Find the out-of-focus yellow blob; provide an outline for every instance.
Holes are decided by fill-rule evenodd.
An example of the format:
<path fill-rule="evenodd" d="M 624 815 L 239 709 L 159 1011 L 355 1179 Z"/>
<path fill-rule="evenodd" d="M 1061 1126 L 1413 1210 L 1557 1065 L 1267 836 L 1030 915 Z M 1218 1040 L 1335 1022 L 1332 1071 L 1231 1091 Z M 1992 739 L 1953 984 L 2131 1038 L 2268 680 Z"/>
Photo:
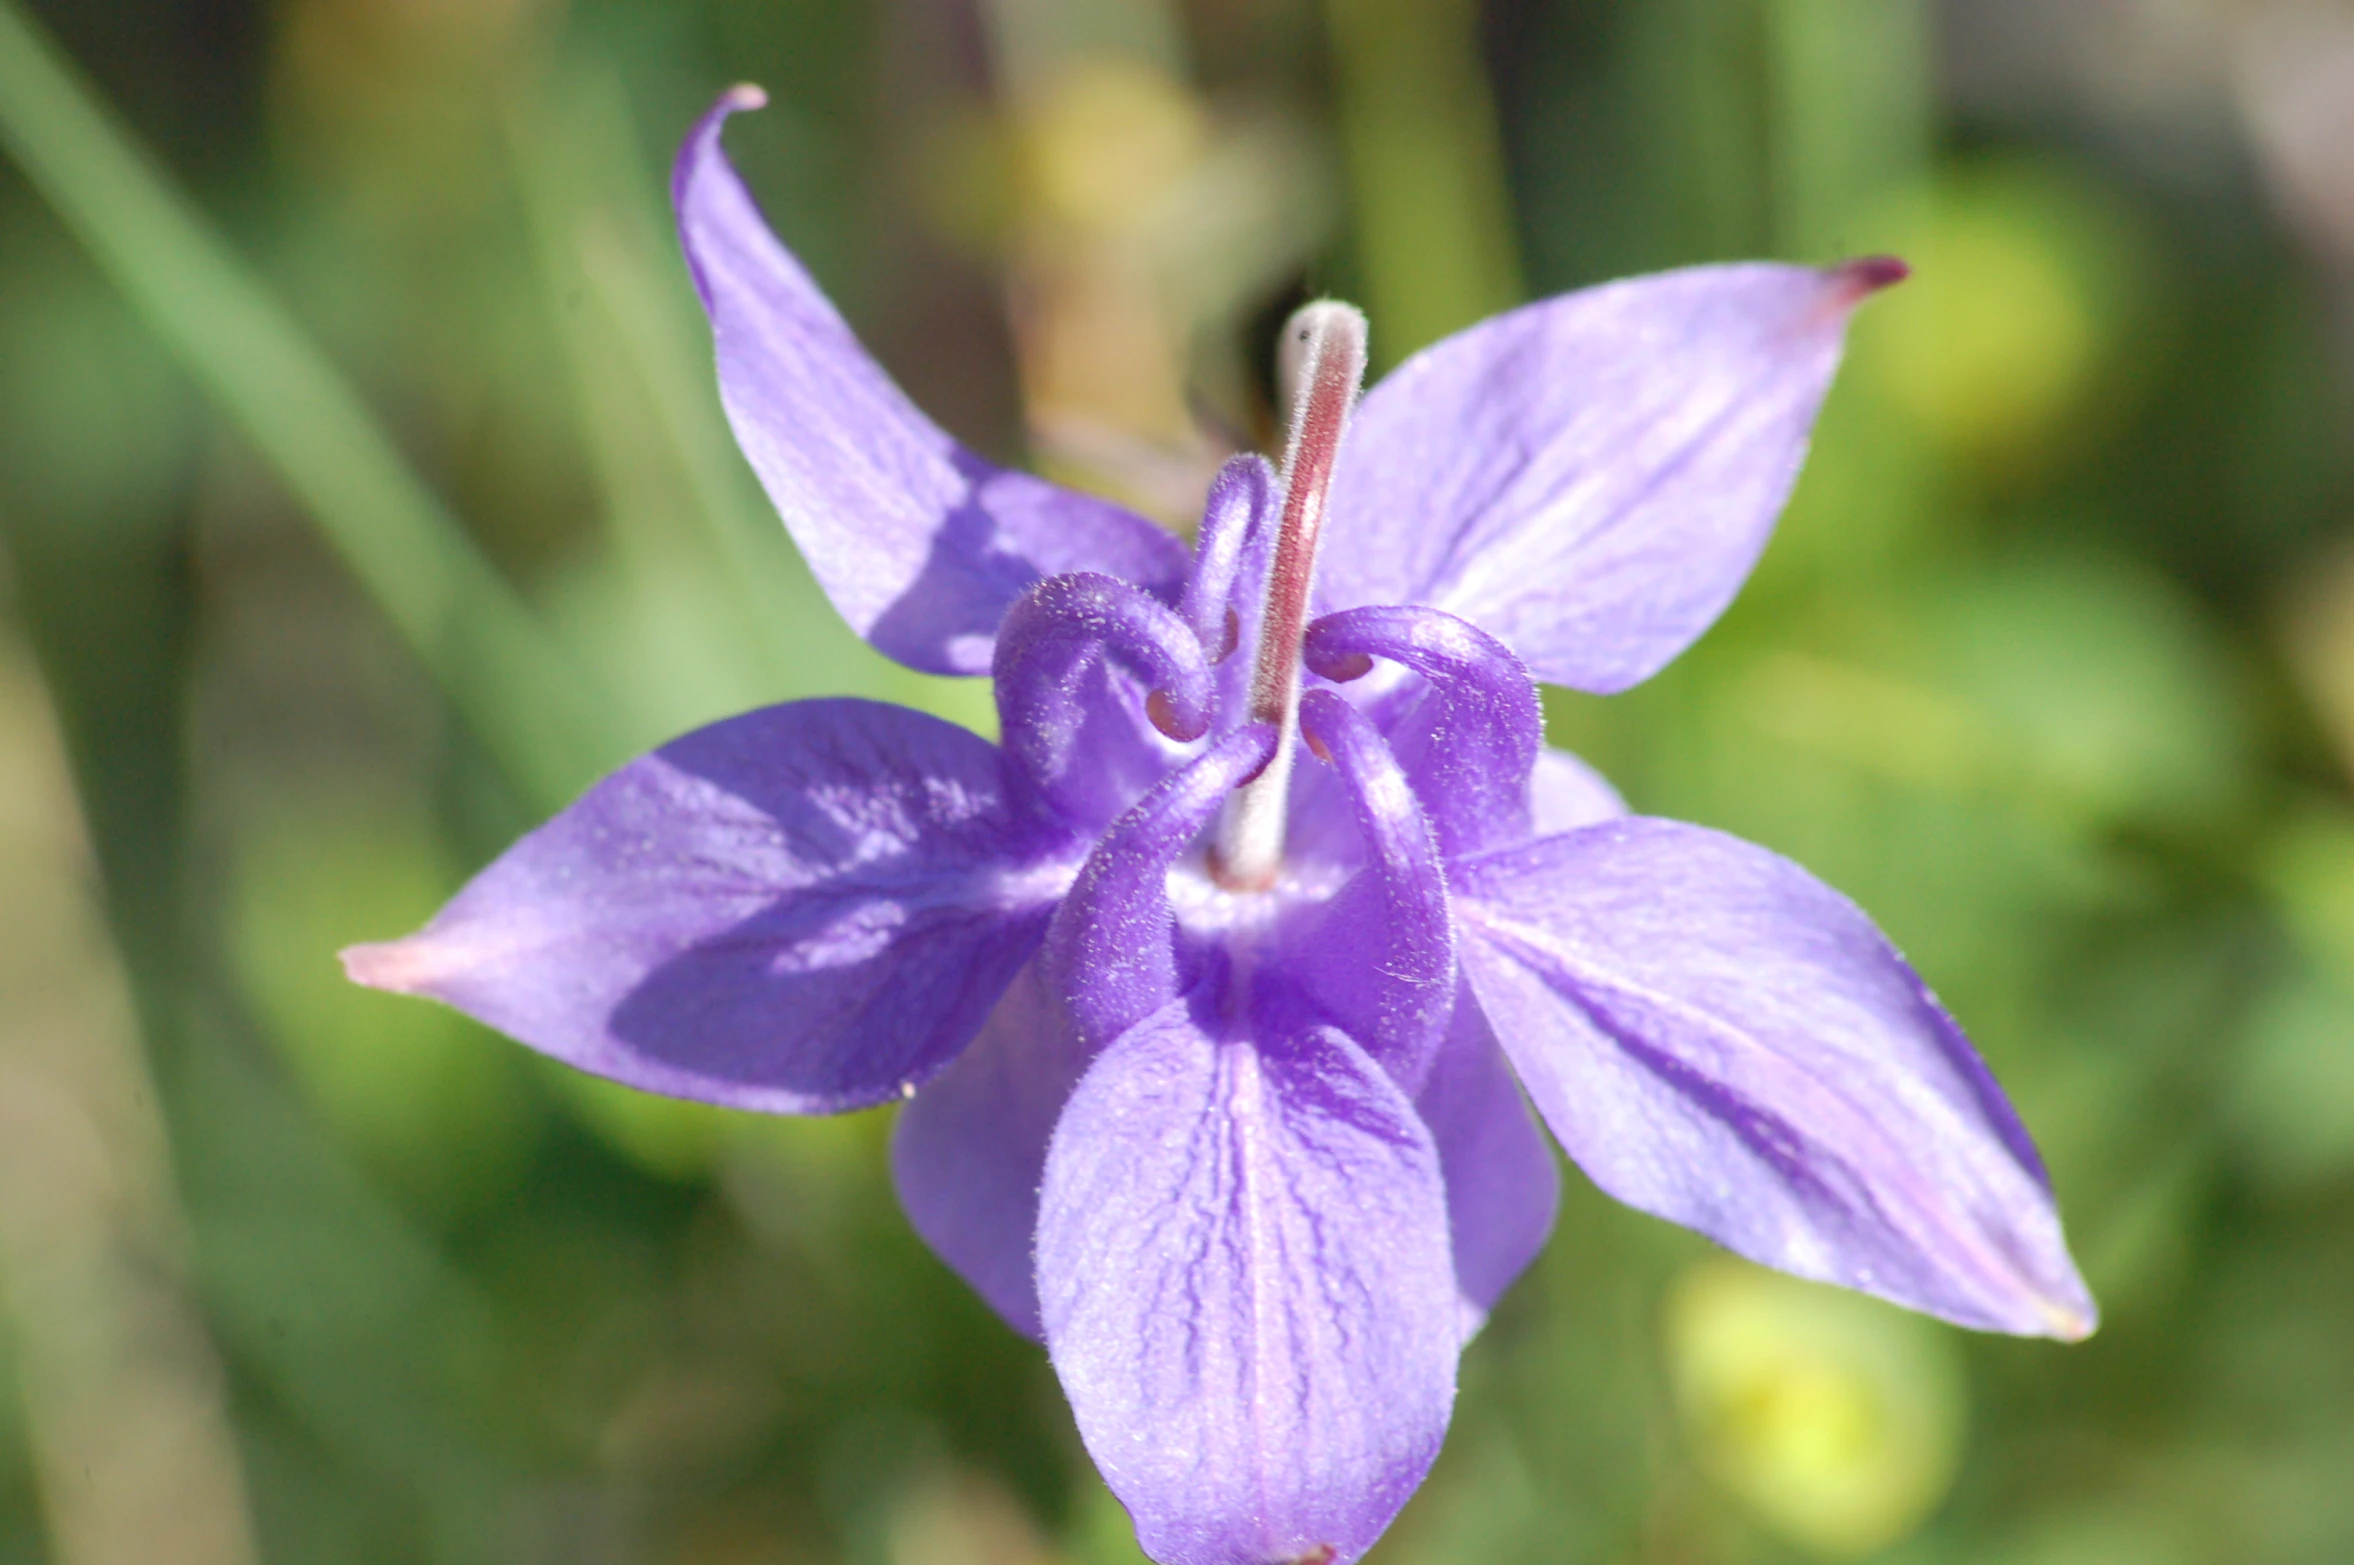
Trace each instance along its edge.
<path fill-rule="evenodd" d="M 2051 169 L 2001 166 L 1954 172 L 1903 197 L 1870 229 L 1913 266 L 1913 278 L 1878 305 L 1858 332 L 1858 360 L 1867 376 L 1941 445 L 1966 461 L 1999 471 L 2033 466 L 2075 433 L 2097 405 L 2107 369 L 2143 293 L 2140 246 L 2110 200 Z"/>
<path fill-rule="evenodd" d="M 1204 106 L 1180 85 L 1142 63 L 1107 55 L 1072 64 L 1023 108 L 1021 138 L 1027 195 L 1039 216 L 1088 232 L 1116 231 L 1136 227 L 1150 218 L 1175 187 L 1195 170 L 1210 146 L 1211 128 Z"/>
<path fill-rule="evenodd" d="M 1672 1293 L 1666 1316 L 1668 1359 L 1680 1419 L 1699 1461 L 1770 1529 L 1803 1548 L 1833 1559 L 1859 1556 L 1893 1543 L 1912 1532 L 1946 1495 L 1961 1448 L 1966 1414 L 1959 1365 L 1942 1328 L 1863 1296 L 1800 1281 L 1727 1258 L 1695 1266 Z"/>

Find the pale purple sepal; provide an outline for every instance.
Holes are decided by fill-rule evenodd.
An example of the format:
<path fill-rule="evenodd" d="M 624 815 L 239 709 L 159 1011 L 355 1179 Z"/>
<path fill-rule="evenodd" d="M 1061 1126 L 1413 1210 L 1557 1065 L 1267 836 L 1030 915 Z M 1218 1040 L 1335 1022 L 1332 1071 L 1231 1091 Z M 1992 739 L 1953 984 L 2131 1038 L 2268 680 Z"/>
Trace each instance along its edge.
<path fill-rule="evenodd" d="M 1627 815 L 1627 808 L 1619 793 L 1601 774 L 1576 755 L 1547 746 L 1540 749 L 1531 772 L 1529 816 L 1532 833 L 1541 837 L 1561 833 Z"/>
<path fill-rule="evenodd" d="M 1740 1254 L 1799 1275 L 1850 1286 L 1972 1327 L 2075 1338 L 2092 1329 L 2095 1309 L 2065 1249 L 2054 1203 L 2032 1144 L 1989 1074 L 1933 997 L 1860 910 L 1786 859 L 1715 831 L 1637 816 L 1453 863 L 1465 973 L 1523 1083 L 1572 1158 L 1611 1196 L 1697 1230 Z"/>
<path fill-rule="evenodd" d="M 1560 1191 L 1555 1157 L 1524 1100 L 1483 1013 L 1467 985 L 1455 1001 L 1450 1032 L 1414 1101 L 1439 1150 L 1446 1185 L 1463 1336 L 1467 1342 L 1478 1331 L 1496 1302 L 1541 1251 L 1555 1219 Z"/>
<path fill-rule="evenodd" d="M 1257 1565 L 1305 1559 L 1351 1562 L 1375 1541 L 1420 1481 L 1438 1450 L 1451 1409 L 1459 1331 L 1444 1189 L 1432 1140 L 1399 1087 L 1340 1032 L 1319 1028 L 1297 1041 L 1254 1043 L 1207 1034 L 1179 1000 L 1113 1042 L 1080 1083 L 1051 1142 L 1041 1202 L 1036 1266 L 1046 1341 L 1089 1452 L 1136 1524 L 1139 1544 L 1162 1565 Z"/>
<path fill-rule="evenodd" d="M 1855 303 L 1903 273 L 1894 261 L 1862 261 L 1824 271 L 1770 263 L 1701 267 L 1622 281 L 1540 302 L 1478 324 L 1415 355 L 1365 395 L 1341 453 L 1329 511 L 1349 532 L 1320 562 L 1319 599 L 1330 607 L 1423 603 L 1472 620 L 1510 646 L 1538 678 L 1607 694 L 1653 674 L 1716 620 L 1753 566 L 1795 481 Z"/>
<path fill-rule="evenodd" d="M 1042 1336 L 1032 1264 L 1039 1195 L 1049 1137 L 1088 1060 L 1033 961 L 1016 976 L 972 1044 L 908 1103 L 893 1129 L 891 1163 L 897 1194 L 915 1229 L 1014 1329 L 1035 1340 Z"/>
<path fill-rule="evenodd" d="M 999 752 L 966 730 L 911 710 L 856 700 L 818 700 L 767 708 L 693 732 L 623 767 L 487 867 L 417 936 L 346 952 L 350 976 L 375 987 L 436 997 L 566 1063 L 646 1090 L 768 1112 L 830 1113 L 896 1097 L 946 1064 L 969 1040 L 1042 936 L 1052 908 L 1076 869 L 1077 845 L 1056 831 L 1009 813 Z"/>
<path fill-rule="evenodd" d="M 1100 571 L 1172 599 L 1188 573 L 1185 549 L 1171 534 L 1116 506 L 986 462 L 935 426 L 872 360 L 802 267 L 776 240 L 720 147 L 720 127 L 732 112 L 764 102 L 756 89 L 738 88 L 723 97 L 689 135 L 674 171 L 673 193 L 684 250 L 712 324 L 723 404 L 740 445 L 821 584 L 848 623 L 887 656 L 929 673 L 987 674 L 994 634 L 1009 604 L 1040 578 L 1076 570 Z"/>

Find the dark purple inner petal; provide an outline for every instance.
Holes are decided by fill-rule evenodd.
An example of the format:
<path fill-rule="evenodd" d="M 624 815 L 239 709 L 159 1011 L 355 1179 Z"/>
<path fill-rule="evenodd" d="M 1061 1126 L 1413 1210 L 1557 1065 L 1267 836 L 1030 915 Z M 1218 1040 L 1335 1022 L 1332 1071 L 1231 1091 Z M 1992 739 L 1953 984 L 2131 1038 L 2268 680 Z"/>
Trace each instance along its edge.
<path fill-rule="evenodd" d="M 1194 762 L 1169 778 L 1115 822 L 1087 860 L 1055 915 L 1044 957 L 1050 984 L 1068 1006 L 1079 1037 L 1096 1048 L 1172 1000 L 1184 987 L 1167 884 L 1170 867 L 1203 834 L 1236 784 L 1264 765 L 1273 742 L 1272 729 L 1255 724 L 1219 738 Z"/>
<path fill-rule="evenodd" d="M 1448 1022 L 1456 987 L 1454 936 L 1445 880 L 1435 837 L 1403 774 L 1369 721 L 1333 691 L 1309 691 L 1302 702 L 1303 729 L 1344 778 L 1366 848 L 1365 867 L 1285 943 L 1282 958 L 1288 977 L 1299 984 L 1412 1092 L 1420 1086 Z"/>
<path fill-rule="evenodd" d="M 1180 606 L 1213 663 L 1238 649 L 1226 645 L 1230 630 L 1239 638 L 1240 620 L 1233 598 L 1251 540 L 1267 527 L 1278 502 L 1278 480 L 1264 457 L 1248 454 L 1232 458 L 1222 469 L 1210 489 L 1197 538 L 1194 564 Z"/>
<path fill-rule="evenodd" d="M 1346 677 L 1361 659 L 1382 657 L 1421 674 L 1429 688 L 1403 705 L 1386 727 L 1387 741 L 1436 828 L 1443 851 L 1450 857 L 1525 838 L 1529 832 L 1529 777 L 1541 745 L 1542 718 L 1534 682 L 1521 662 L 1500 642 L 1453 615 L 1432 608 L 1363 607 L 1323 617 L 1310 628 L 1307 644 L 1308 667 L 1330 678 Z"/>

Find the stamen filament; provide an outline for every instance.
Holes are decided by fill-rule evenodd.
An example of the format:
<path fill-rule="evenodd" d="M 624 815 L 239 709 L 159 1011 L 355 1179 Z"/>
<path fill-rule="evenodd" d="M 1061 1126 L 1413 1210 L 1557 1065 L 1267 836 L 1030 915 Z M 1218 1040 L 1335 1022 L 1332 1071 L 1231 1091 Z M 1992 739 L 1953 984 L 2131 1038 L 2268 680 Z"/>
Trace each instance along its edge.
<path fill-rule="evenodd" d="M 1338 450 L 1365 371 L 1367 335 L 1365 318 L 1354 306 L 1321 300 L 1298 311 L 1286 326 L 1284 352 L 1298 354 L 1298 368 L 1284 470 L 1284 504 L 1268 582 L 1250 694 L 1250 718 L 1277 726 L 1278 742 L 1266 769 L 1230 797 L 1222 818 L 1214 865 L 1219 881 L 1231 889 L 1263 889 L 1273 883 L 1281 866 L 1290 775 L 1295 759 L 1303 641 L 1308 621 L 1317 548 Z"/>

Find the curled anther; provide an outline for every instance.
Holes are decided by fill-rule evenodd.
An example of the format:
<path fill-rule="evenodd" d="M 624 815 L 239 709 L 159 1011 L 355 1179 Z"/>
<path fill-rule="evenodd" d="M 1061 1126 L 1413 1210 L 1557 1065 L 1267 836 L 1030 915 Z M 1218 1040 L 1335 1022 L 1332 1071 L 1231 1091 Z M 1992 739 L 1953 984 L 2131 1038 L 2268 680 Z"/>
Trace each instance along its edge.
<path fill-rule="evenodd" d="M 1167 738 L 1188 743 L 1207 733 L 1211 722 L 1211 678 L 1204 648 L 1192 625 L 1174 610 L 1135 586 L 1093 573 L 1075 573 L 1041 580 L 1019 597 L 998 630 L 993 669 L 1004 749 L 1018 770 L 1045 793 L 1090 816 L 1107 807 L 1104 799 L 1079 799 L 1102 766 L 1086 762 L 1091 749 L 1100 763 L 1105 731 L 1098 724 L 1107 698 L 1137 700 L 1102 682 L 1122 674 L 1133 680 L 1150 727 Z"/>
<path fill-rule="evenodd" d="M 1388 724 L 1389 741 L 1405 773 L 1425 794 L 1442 844 L 1450 854 L 1470 852 L 1527 831 L 1529 777 L 1542 740 L 1542 716 L 1534 684 L 1524 665 L 1503 644 L 1456 616 L 1428 607 L 1368 606 L 1327 614 L 1308 627 L 1302 657 L 1308 669 L 1335 683 L 1361 676 L 1376 658 L 1392 661 L 1421 676 L 1426 688 Z"/>

